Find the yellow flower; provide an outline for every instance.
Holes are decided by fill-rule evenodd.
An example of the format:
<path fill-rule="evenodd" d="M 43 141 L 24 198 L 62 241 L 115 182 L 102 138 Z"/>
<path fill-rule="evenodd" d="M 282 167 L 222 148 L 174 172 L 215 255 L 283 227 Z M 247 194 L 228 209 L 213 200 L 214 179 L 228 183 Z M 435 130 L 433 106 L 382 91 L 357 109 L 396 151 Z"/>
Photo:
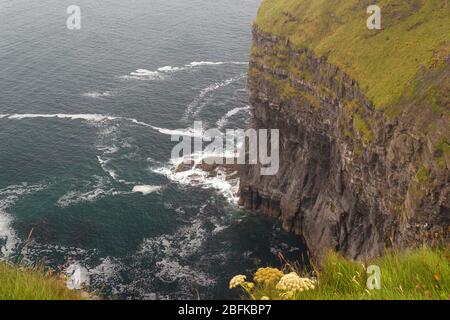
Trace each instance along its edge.
<path fill-rule="evenodd" d="M 260 300 L 270 300 L 270 298 L 266 296 L 263 296 L 263 298 L 262 296 Z"/>
<path fill-rule="evenodd" d="M 231 280 L 229 284 L 229 288 L 232 289 L 237 287 L 243 284 L 246 280 L 246 276 L 242 275 L 235 275 Z"/>
<path fill-rule="evenodd" d="M 248 290 L 252 290 L 254 287 L 254 283 L 250 282 L 244 282 L 240 285 L 245 289 Z"/>
<path fill-rule="evenodd" d="M 255 282 L 266 285 L 269 285 L 273 283 L 277 283 L 283 276 L 283 272 L 275 268 L 261 268 L 256 271 L 254 278 Z"/>
<path fill-rule="evenodd" d="M 298 276 L 295 272 L 292 272 L 282 277 L 276 286 L 276 289 L 284 291 L 287 291 L 291 292 L 300 291 L 300 292 L 314 289 L 315 285 L 314 281 L 308 278 L 302 278 Z"/>

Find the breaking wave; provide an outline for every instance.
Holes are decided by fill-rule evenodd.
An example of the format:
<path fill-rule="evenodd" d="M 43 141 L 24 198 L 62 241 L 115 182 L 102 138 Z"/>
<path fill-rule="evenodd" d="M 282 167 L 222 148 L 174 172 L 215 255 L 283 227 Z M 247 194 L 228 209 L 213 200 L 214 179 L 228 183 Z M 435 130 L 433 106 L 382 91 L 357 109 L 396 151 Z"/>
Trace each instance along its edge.
<path fill-rule="evenodd" d="M 216 82 L 201 90 L 197 97 L 189 104 L 186 110 L 184 115 L 183 120 L 187 120 L 197 115 L 201 112 L 205 105 L 203 101 L 206 96 L 219 89 L 230 85 L 245 78 L 247 74 L 243 73 L 238 76 L 230 78 L 220 82 Z"/>
<path fill-rule="evenodd" d="M 222 128 L 226 125 L 229 119 L 230 118 L 242 112 L 246 112 L 248 113 L 250 109 L 250 106 L 247 106 L 243 107 L 238 107 L 233 109 L 229 111 L 220 119 L 216 122 L 217 127 Z"/>
<path fill-rule="evenodd" d="M 165 74 L 166 75 L 180 70 L 182 70 L 182 68 L 167 66 L 165 66 L 160 68 L 155 71 L 153 71 L 145 69 L 138 69 L 135 71 L 130 73 L 129 75 L 124 76 L 120 77 L 124 79 L 143 80 L 152 80 L 163 79 Z"/>
<path fill-rule="evenodd" d="M 100 92 L 95 91 L 91 92 L 83 93 L 82 96 L 97 99 L 95 98 L 100 98 L 109 97 L 113 95 L 114 94 L 110 91 L 108 91 Z"/>
<path fill-rule="evenodd" d="M 202 61 L 198 61 L 200 62 L 194 61 L 184 66 L 187 67 L 195 67 L 206 66 L 223 65 L 227 64 L 236 65 L 248 65 L 248 62 L 237 62 L 233 61 L 229 62 L 220 62 Z"/>
<path fill-rule="evenodd" d="M 25 183 L 20 185 L 15 185 L 9 186 L 0 190 L 0 255 L 7 257 L 13 253 L 20 241 L 15 232 L 11 227 L 12 218 L 7 212 L 8 208 L 14 205 L 17 201 L 23 197 L 37 192 L 42 190 L 46 187 L 42 185 L 29 185 Z"/>
<path fill-rule="evenodd" d="M 150 70 L 142 68 L 136 70 L 127 75 L 119 77 L 123 79 L 134 80 L 163 80 L 168 75 L 178 72 L 206 66 L 231 65 L 248 65 L 248 62 L 238 62 L 234 61 L 226 62 L 197 61 L 195 61 L 180 67 L 168 66 L 161 67 L 156 70 Z"/>
<path fill-rule="evenodd" d="M 230 179 L 228 174 L 222 168 L 217 168 L 215 174 L 213 175 L 203 170 L 199 165 L 207 158 L 224 157 L 234 157 L 236 154 L 223 154 L 203 153 L 201 154 L 194 154 L 188 157 L 182 157 L 172 160 L 167 164 L 161 167 L 151 168 L 151 171 L 157 174 L 163 175 L 171 181 L 186 186 L 198 186 L 207 189 L 212 189 L 217 191 L 227 199 L 231 204 L 238 204 L 239 178 Z M 180 171 L 178 169 L 180 165 L 187 162 L 188 159 L 194 163 L 191 169 Z"/>
<path fill-rule="evenodd" d="M 168 135 L 195 136 L 201 135 L 201 132 L 197 132 L 190 128 L 184 129 L 170 129 L 158 127 L 138 120 L 133 118 L 95 114 L 1 114 L 0 119 L 20 120 L 27 119 L 45 118 L 48 119 L 53 118 L 58 119 L 77 120 L 81 120 L 92 123 L 97 123 L 107 121 L 126 121 L 142 126 L 148 127 L 163 134 Z"/>
<path fill-rule="evenodd" d="M 142 193 L 142 195 L 147 195 L 156 192 L 160 191 L 162 187 L 161 186 L 145 185 L 137 185 L 133 187 L 132 192 L 137 193 Z"/>

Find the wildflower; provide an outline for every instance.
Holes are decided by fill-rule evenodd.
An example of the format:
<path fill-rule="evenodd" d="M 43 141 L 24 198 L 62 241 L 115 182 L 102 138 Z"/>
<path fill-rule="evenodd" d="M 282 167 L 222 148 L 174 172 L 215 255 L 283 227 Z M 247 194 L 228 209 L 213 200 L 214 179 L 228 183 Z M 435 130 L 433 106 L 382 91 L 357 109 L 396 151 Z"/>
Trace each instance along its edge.
<path fill-rule="evenodd" d="M 277 283 L 283 276 L 283 272 L 275 268 L 261 268 L 256 271 L 256 272 L 254 276 L 254 280 L 258 283 L 260 283 L 265 285 L 269 285 L 273 283 Z"/>
<path fill-rule="evenodd" d="M 246 276 L 242 275 L 235 275 L 231 280 L 229 284 L 229 288 L 232 289 L 237 287 L 241 285 L 245 282 L 246 278 Z"/>
<path fill-rule="evenodd" d="M 250 282 L 243 282 L 241 285 L 245 290 L 250 291 L 254 288 L 254 283 Z"/>
<path fill-rule="evenodd" d="M 263 298 L 262 296 L 260 300 L 270 300 L 270 298 L 266 296 L 263 296 Z"/>
<path fill-rule="evenodd" d="M 286 291 L 293 291 L 291 292 L 300 291 L 300 292 L 315 289 L 315 282 L 308 278 L 302 278 L 298 276 L 295 272 L 292 272 L 282 277 L 281 279 L 276 286 L 276 289 Z"/>

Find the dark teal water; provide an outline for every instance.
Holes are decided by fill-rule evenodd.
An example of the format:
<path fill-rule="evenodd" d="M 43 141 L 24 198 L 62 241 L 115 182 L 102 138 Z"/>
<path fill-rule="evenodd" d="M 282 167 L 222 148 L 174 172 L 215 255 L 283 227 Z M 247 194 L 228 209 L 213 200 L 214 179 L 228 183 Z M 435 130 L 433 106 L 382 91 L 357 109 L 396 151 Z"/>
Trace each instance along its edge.
<path fill-rule="evenodd" d="M 259 0 L 197 0 L 75 1 L 81 8 L 81 30 L 73 31 L 66 28 L 66 8 L 73 2 L 56 0 L 0 1 L 0 254 L 3 258 L 44 264 L 50 268 L 64 272 L 74 268 L 90 279 L 90 287 L 107 296 L 127 299 L 197 298 L 197 291 L 201 298 L 233 298 L 226 285 L 231 275 L 252 271 L 259 265 L 279 264 L 276 255 L 279 251 L 294 260 L 304 251 L 297 239 L 282 233 L 277 224 L 242 211 L 235 204 L 232 193 L 237 187 L 221 178 L 204 179 L 192 171 L 190 176 L 176 174 L 170 159 L 172 146 L 170 133 L 192 127 L 194 120 L 203 120 L 206 127 L 243 128 L 249 116 L 245 85 L 251 38 L 251 24 L 259 4 Z"/>

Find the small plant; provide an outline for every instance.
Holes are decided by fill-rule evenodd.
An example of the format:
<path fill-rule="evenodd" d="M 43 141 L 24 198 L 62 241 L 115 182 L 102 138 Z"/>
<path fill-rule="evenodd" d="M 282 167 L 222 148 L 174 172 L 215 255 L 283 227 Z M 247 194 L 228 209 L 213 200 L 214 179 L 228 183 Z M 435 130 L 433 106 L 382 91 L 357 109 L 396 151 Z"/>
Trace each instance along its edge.
<path fill-rule="evenodd" d="M 276 268 L 264 268 L 258 269 L 253 277 L 254 283 L 246 281 L 247 277 L 243 275 L 234 277 L 230 284 L 230 288 L 241 287 L 244 291 L 244 298 L 255 300 L 391 300 L 450 300 L 450 256 L 448 248 L 437 248 L 431 249 L 425 247 L 401 252 L 388 252 L 382 257 L 362 263 L 345 259 L 337 253 L 331 252 L 325 257 L 320 268 L 314 271 L 317 275 L 317 279 L 307 276 L 301 277 L 298 269 L 282 259 L 286 265 L 287 274 Z M 379 286 L 371 287 L 368 284 L 373 273 L 369 272 L 374 265 L 380 272 Z"/>
<path fill-rule="evenodd" d="M 283 276 L 284 276 L 283 272 L 275 268 L 261 268 L 256 271 L 254 278 L 255 282 L 264 285 L 270 285 L 274 283 L 278 283 Z"/>
<path fill-rule="evenodd" d="M 315 281 L 308 278 L 301 278 L 296 272 L 292 272 L 285 274 L 281 270 L 274 268 L 260 268 L 255 273 L 253 277 L 255 283 L 246 281 L 246 276 L 242 275 L 238 275 L 232 278 L 230 282 L 230 290 L 238 287 L 242 288 L 249 297 L 254 300 L 267 300 L 276 299 L 281 300 L 286 299 L 290 299 L 298 292 L 306 291 L 315 289 Z M 259 293 L 267 291 L 267 295 L 262 295 Z M 259 299 L 256 297 L 260 296 Z"/>

